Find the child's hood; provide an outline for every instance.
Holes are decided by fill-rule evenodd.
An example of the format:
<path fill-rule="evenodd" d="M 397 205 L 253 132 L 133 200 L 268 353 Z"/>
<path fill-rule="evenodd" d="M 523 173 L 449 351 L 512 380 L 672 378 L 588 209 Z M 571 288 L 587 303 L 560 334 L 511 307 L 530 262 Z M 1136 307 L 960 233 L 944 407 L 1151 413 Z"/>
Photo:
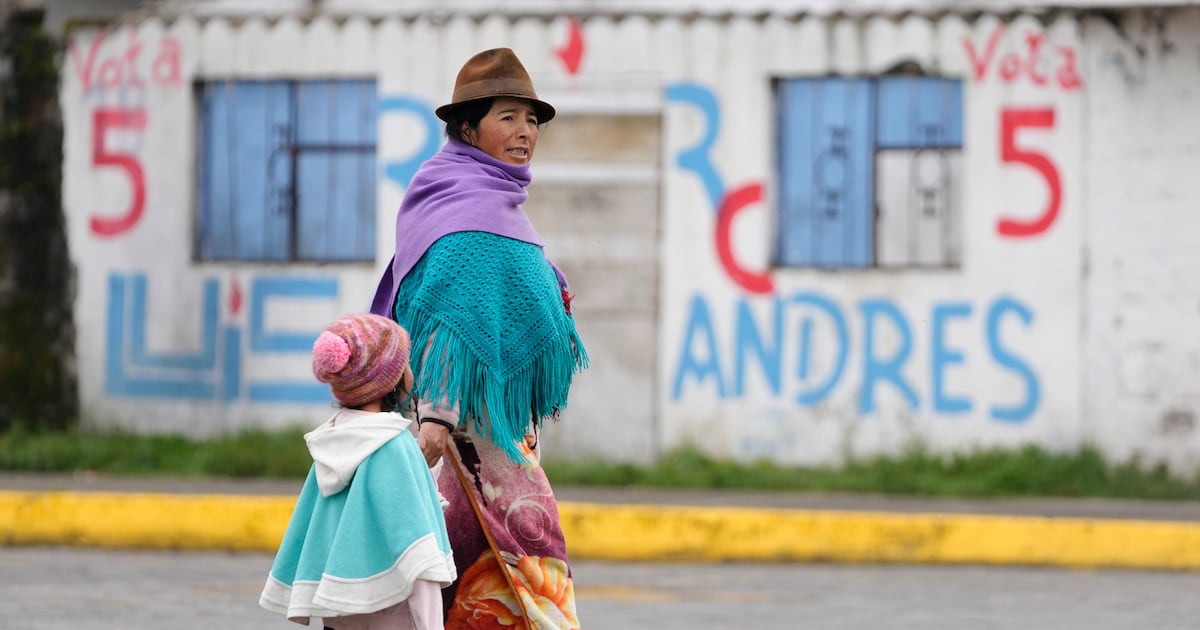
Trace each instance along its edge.
<path fill-rule="evenodd" d="M 324 496 L 330 496 L 339 492 L 348 485 L 360 463 L 386 443 L 408 429 L 411 421 L 397 413 L 385 412 L 369 412 L 347 409 L 338 412 L 331 419 L 304 436 L 314 463 L 318 487 Z"/>

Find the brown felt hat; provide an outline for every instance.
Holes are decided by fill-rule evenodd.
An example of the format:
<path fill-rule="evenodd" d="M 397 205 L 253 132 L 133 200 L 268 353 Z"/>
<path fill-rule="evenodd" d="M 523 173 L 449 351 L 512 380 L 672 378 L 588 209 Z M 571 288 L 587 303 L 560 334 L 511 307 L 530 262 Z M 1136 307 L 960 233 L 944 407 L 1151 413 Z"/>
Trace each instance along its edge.
<path fill-rule="evenodd" d="M 477 53 L 464 64 L 457 76 L 451 102 L 436 109 L 435 113 L 441 119 L 448 122 L 448 118 L 457 107 L 465 103 L 481 99 L 507 96 L 531 100 L 540 125 L 556 116 L 554 107 L 537 98 L 530 76 L 511 48 L 496 48 Z"/>

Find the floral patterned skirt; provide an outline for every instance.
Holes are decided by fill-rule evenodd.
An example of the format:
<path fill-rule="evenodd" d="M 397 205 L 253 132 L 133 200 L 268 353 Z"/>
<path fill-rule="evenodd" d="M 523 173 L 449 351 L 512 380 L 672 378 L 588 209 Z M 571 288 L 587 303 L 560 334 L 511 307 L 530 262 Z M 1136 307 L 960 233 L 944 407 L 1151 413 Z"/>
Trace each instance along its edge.
<path fill-rule="evenodd" d="M 450 503 L 444 514 L 459 579 L 442 593 L 447 612 L 446 629 L 526 628 L 530 630 L 572 630 L 580 628 L 575 605 L 574 590 L 555 498 L 535 453 L 524 444 L 525 461 L 515 463 L 490 441 L 472 432 L 456 431 L 452 436 L 438 485 Z"/>

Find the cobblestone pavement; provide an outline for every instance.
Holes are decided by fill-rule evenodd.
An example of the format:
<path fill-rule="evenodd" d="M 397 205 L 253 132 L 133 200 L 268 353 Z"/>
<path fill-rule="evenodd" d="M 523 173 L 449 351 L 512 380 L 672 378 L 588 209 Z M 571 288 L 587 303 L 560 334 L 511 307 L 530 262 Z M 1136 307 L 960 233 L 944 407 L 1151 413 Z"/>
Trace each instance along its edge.
<path fill-rule="evenodd" d="M 1020 629 L 1089 630 L 1112 629 L 1200 629 L 1200 573 L 1066 570 L 998 567 L 774 565 L 683 565 L 580 562 L 574 565 L 580 616 L 586 630 L 647 629 L 678 630 L 805 629 Z M 259 609 L 256 600 L 272 558 L 264 554 L 141 552 L 51 548 L 0 548 L 0 629 L 31 630 L 287 629 L 299 627 Z"/>

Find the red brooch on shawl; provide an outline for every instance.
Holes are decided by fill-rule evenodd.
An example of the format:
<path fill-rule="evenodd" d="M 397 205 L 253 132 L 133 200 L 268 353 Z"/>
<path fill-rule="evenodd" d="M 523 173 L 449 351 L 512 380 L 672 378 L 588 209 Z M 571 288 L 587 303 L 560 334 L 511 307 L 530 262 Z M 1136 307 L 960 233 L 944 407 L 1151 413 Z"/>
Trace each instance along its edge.
<path fill-rule="evenodd" d="M 561 291 L 562 298 L 565 311 L 568 315 L 572 314 L 571 306 L 571 302 L 575 296 L 573 294 L 569 294 L 564 287 Z"/>

